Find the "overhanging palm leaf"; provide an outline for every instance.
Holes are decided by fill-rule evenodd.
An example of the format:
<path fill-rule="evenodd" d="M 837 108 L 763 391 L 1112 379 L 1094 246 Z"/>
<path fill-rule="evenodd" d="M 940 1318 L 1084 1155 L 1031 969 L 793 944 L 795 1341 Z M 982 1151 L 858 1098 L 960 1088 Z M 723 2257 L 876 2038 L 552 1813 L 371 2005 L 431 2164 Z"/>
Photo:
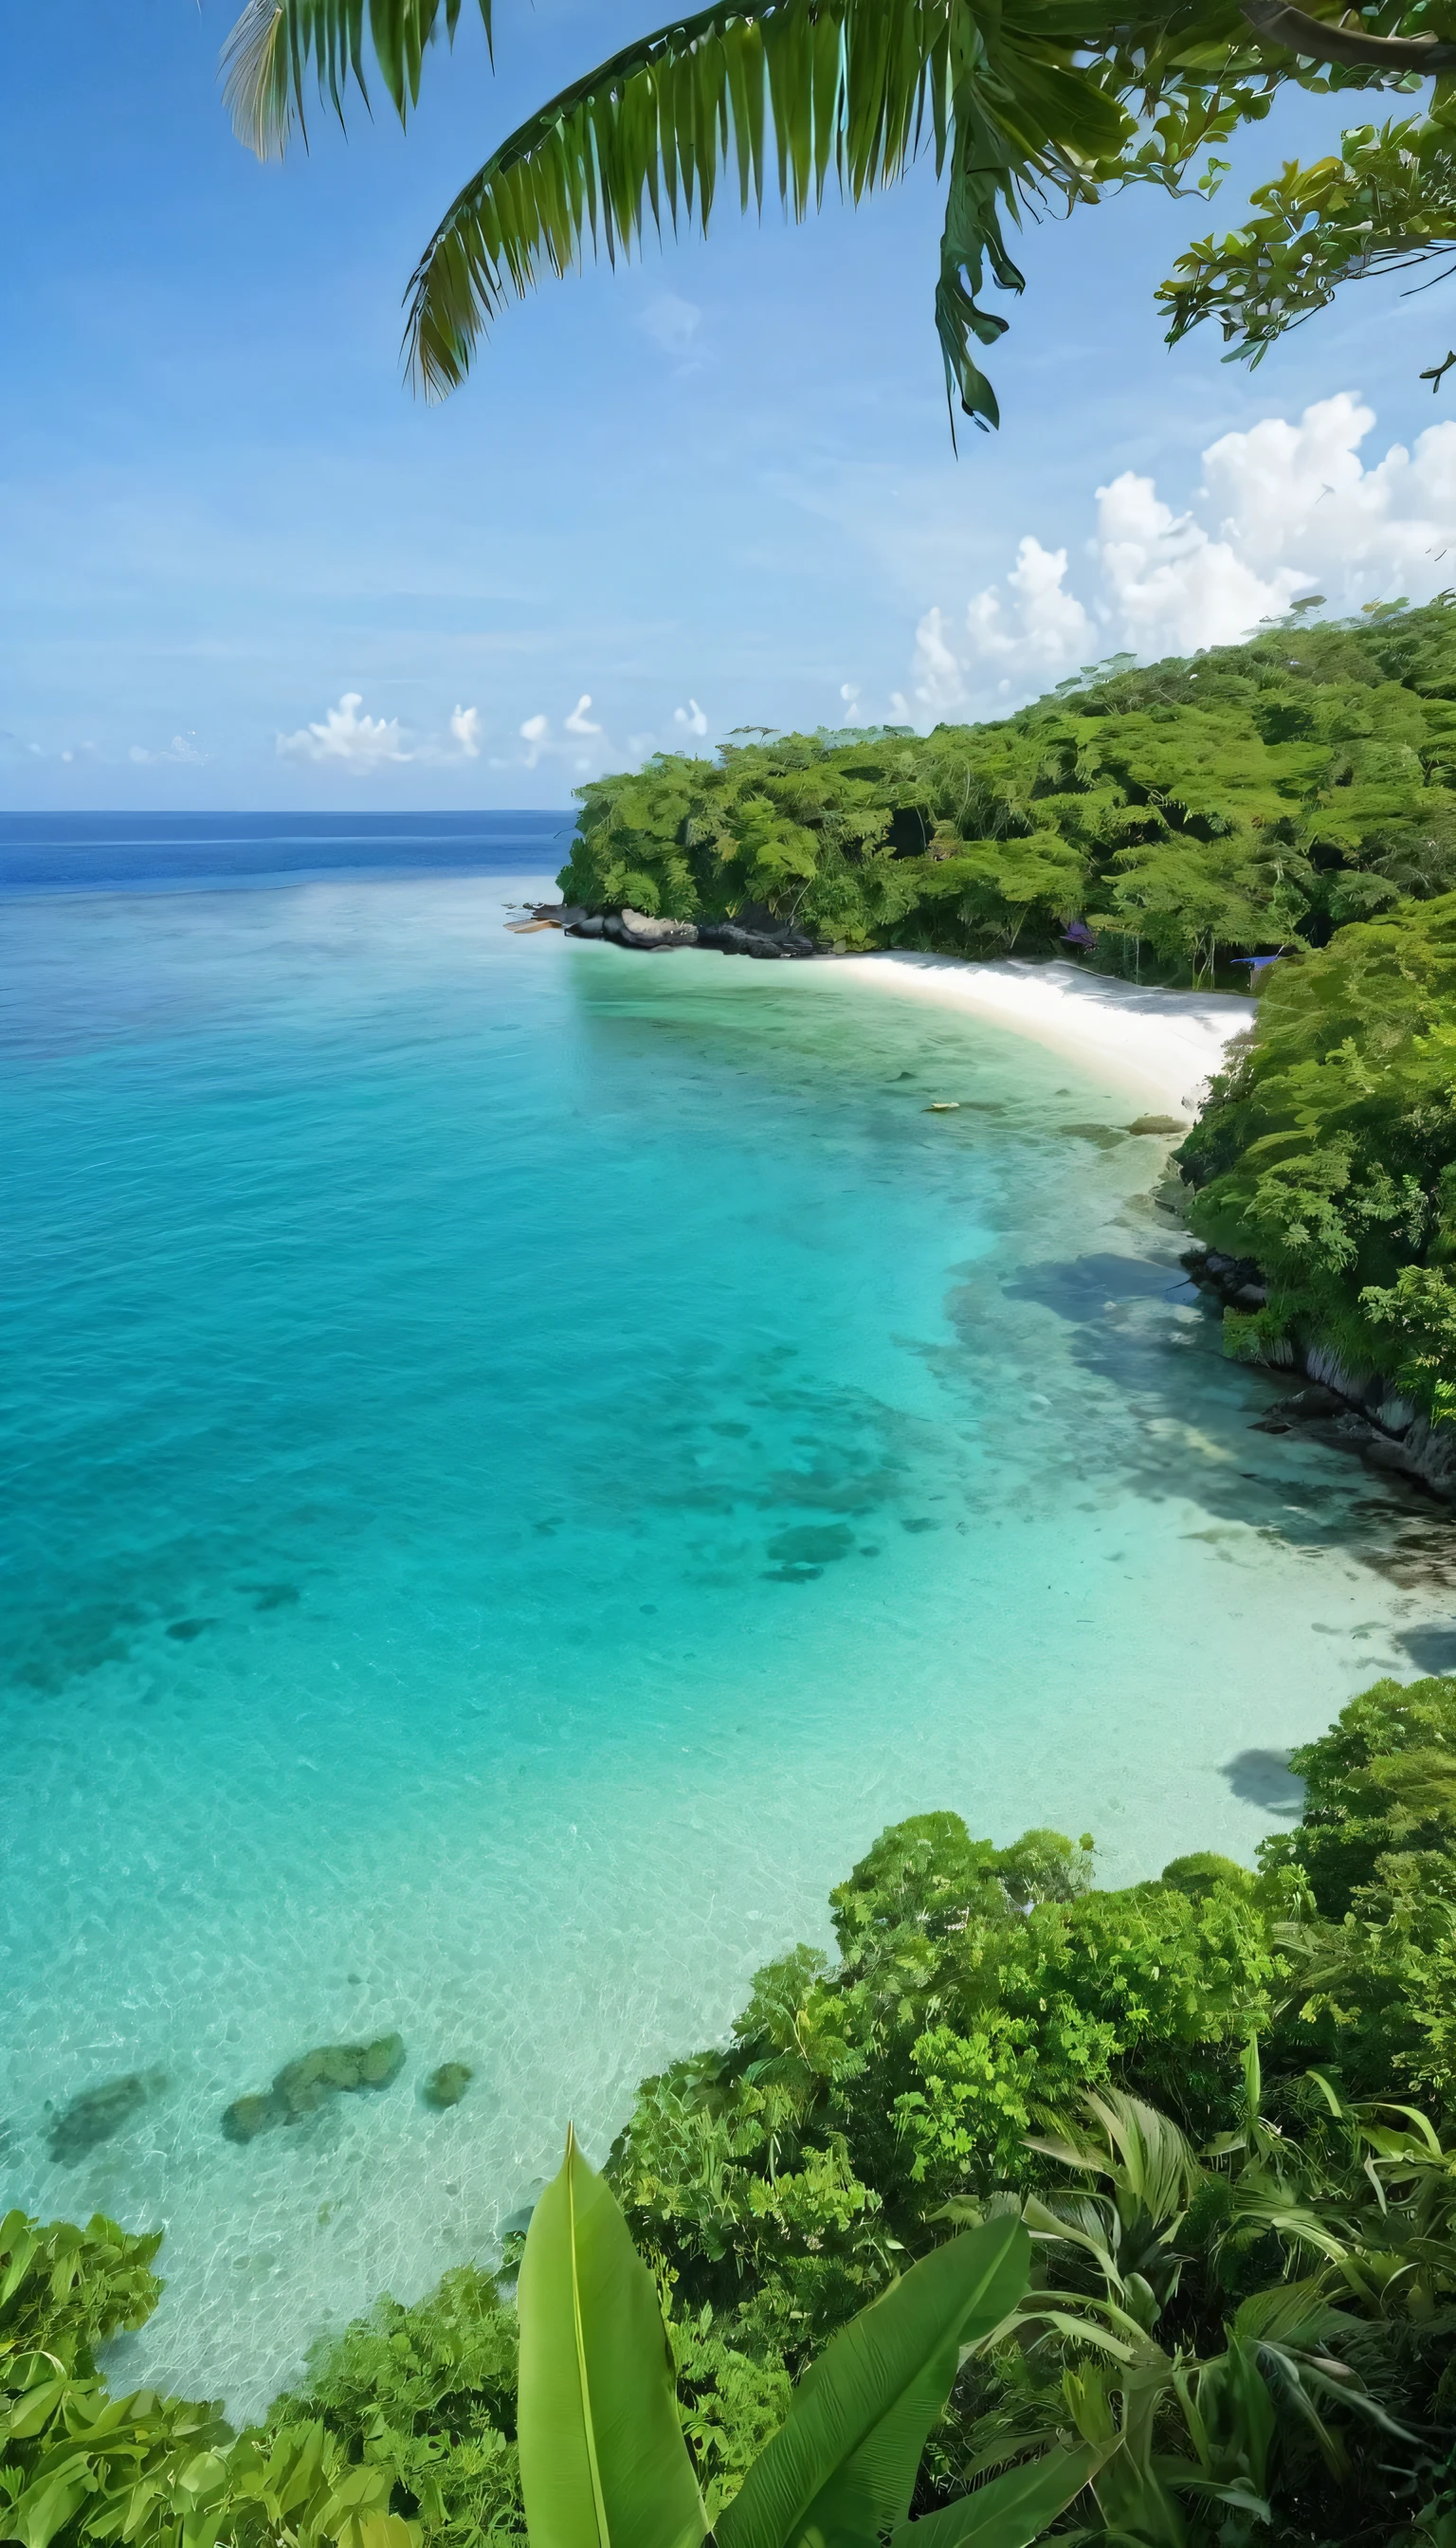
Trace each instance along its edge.
<path fill-rule="evenodd" d="M 1067 204 L 1089 196 L 1121 163 L 1134 127 L 1120 101 L 1072 58 L 1099 19 L 1097 0 L 771 0 L 757 10 L 721 1 L 633 45 L 561 93 L 507 138 L 456 199 L 412 279 L 408 341 L 416 377 L 429 394 L 444 395 L 463 379 L 482 328 L 546 271 L 561 275 L 592 251 L 628 254 L 649 227 L 708 224 L 720 177 L 736 175 L 739 207 L 762 206 L 766 185 L 797 219 L 819 204 L 831 172 L 851 201 L 901 176 L 922 145 L 951 176 L 936 316 L 949 383 L 968 414 L 994 424 L 997 405 L 971 349 L 1001 334 L 1006 321 L 978 306 L 986 265 L 1002 288 L 1022 287 L 1004 235 L 1028 200 L 1049 190 Z"/>
<path fill-rule="evenodd" d="M 365 0 L 250 0 L 226 41 L 222 59 L 226 99 L 238 136 L 262 158 L 281 155 L 296 122 L 304 131 L 306 94 L 313 83 L 342 119 L 344 90 L 352 79 L 368 105 L 365 75 Z M 453 43 L 464 0 L 368 0 L 368 39 L 384 85 L 402 121 L 417 101 L 424 49 L 442 32 Z M 477 0 L 490 43 L 492 0 Z"/>
<path fill-rule="evenodd" d="M 852 200 L 900 176 L 923 145 L 950 181 L 935 311 L 950 394 L 982 425 L 998 421 L 997 403 L 972 350 L 1004 333 L 1006 320 L 979 305 L 987 267 L 1001 289 L 1022 289 L 1004 227 L 1048 198 L 1064 207 L 1095 201 L 1108 184 L 1144 179 L 1177 189 L 1195 153 L 1219 143 L 1286 78 L 1358 86 L 1456 67 L 1456 48 L 1421 26 L 1424 0 L 1369 0 L 1359 27 L 1317 20 L 1288 0 L 725 0 L 644 38 L 557 96 L 507 139 L 456 200 L 412 278 L 408 341 L 416 381 L 441 396 L 465 377 L 479 333 L 509 298 L 593 252 L 628 253 L 650 224 L 708 223 L 720 174 L 737 169 L 741 207 L 762 206 L 766 177 L 797 219 L 819 204 L 831 170 Z M 1346 170 L 1328 161 L 1255 197 L 1268 216 L 1223 243 L 1201 242 L 1164 289 L 1177 336 L 1215 308 L 1242 350 L 1254 352 L 1355 271 L 1431 252 L 1446 238 L 1447 152 L 1435 174 L 1436 213 L 1428 218 L 1426 172 L 1413 187 L 1404 177 L 1406 125 L 1383 136 L 1415 212 L 1387 221 L 1373 250 L 1350 212 L 1333 241 L 1305 218 L 1331 169 L 1339 207 Z M 351 80 L 367 103 L 366 49 L 402 121 L 417 99 L 425 47 L 442 34 L 452 43 L 465 0 L 249 0 L 223 52 L 227 96 L 238 135 L 263 157 L 282 151 L 314 86 L 340 116 Z M 489 43 L 493 0 L 477 0 Z"/>

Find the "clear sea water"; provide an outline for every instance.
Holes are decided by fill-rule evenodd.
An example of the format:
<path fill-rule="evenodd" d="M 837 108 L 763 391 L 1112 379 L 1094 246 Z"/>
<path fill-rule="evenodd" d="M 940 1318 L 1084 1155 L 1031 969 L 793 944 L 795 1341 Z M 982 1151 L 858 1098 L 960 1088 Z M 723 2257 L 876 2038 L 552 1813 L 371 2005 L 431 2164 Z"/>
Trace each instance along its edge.
<path fill-rule="evenodd" d="M 46 2214 L 165 2224 L 166 2298 L 116 2369 L 256 2409 L 322 2330 L 478 2253 L 554 2166 L 568 2116 L 599 2155 L 643 2072 L 725 2028 L 755 1966 L 800 1937 L 826 1942 L 825 1890 L 891 1817 L 946 1804 L 1001 1839 L 1034 1822 L 1095 1833 L 1112 1880 L 1201 1845 L 1245 1855 L 1296 1801 L 1282 1757 L 1368 1681 L 1452 1660 L 1445 1521 L 1333 1454 L 1252 1430 L 1273 1384 L 1230 1368 L 1178 1275 L 1179 1230 L 1154 1198 L 1162 1145 L 1123 1134 L 1129 1101 L 1030 1043 L 807 966 L 628 955 L 503 926 L 557 861 L 549 822 L 503 817 L 468 825 L 26 825 L 0 829 L 6 1115 L 3 1896 L 0 2195 Z M 398 2083 L 238 2147 L 221 2135 L 222 2110 L 309 2047 L 401 2031 L 409 2057 Z M 50 2156 L 46 2127 L 75 2094 L 132 2071 L 165 2082 L 116 2136 L 69 2162 Z M 476 2074 L 454 2111 L 430 2113 L 419 2084 L 454 2057 Z"/>

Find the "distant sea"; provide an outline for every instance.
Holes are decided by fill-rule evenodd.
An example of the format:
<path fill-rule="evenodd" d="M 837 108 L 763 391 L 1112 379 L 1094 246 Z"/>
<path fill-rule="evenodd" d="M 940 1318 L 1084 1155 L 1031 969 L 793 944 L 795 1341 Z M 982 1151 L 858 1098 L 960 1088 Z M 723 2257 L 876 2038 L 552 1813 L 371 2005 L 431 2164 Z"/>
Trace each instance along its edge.
<path fill-rule="evenodd" d="M 825 1894 L 892 1817 L 948 1806 L 1002 1840 L 1033 1823 L 1095 1834 L 1109 1881 L 1144 1874 L 1195 1846 L 1247 1854 L 1298 1805 L 1284 1756 L 1376 1676 L 1451 1661 L 1452 1636 L 1424 1564 L 1420 1510 L 1330 1451 L 1253 1429 L 1274 1384 L 1224 1362 L 1156 1194 L 1162 1146 L 1127 1133 L 1128 1099 L 1056 1056 L 984 1023 L 864 989 L 833 966 L 644 956 L 504 925 L 561 864 L 564 819 L 540 816 L 15 818 L 0 823 L 0 1059 L 5 1095 L 0 1586 L 0 2201 L 166 2229 L 158 2315 L 117 2350 L 116 2376 L 259 2408 L 322 2329 L 480 2254 L 555 2166 L 569 2117 L 601 2157 L 641 2076 L 727 2027 L 756 1967 L 799 1939 L 830 1945 Z M 401 2032 L 404 2075 L 241 2147 L 223 2137 L 224 2109 L 311 2048 Z M 71 2101 L 129 2077 L 113 2135 L 83 2147 Z M 464 2101 L 435 2114 L 418 2092 L 441 2061 L 473 2068 Z"/>
<path fill-rule="evenodd" d="M 322 876 L 554 871 L 563 862 L 575 821 L 571 812 L 525 811 L 414 815 L 325 814 L 0 814 L 0 892 L 94 892 L 110 888 L 144 890 L 192 885 L 236 886 Z"/>

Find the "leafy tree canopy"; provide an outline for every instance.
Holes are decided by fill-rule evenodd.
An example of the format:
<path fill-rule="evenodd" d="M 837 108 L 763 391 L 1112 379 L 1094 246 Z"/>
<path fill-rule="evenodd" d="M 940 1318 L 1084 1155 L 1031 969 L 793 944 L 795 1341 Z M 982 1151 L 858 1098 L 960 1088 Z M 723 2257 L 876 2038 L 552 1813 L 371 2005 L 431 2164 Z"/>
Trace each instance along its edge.
<path fill-rule="evenodd" d="M 1291 1331 L 1337 1348 L 1356 1371 L 1386 1374 L 1426 1415 L 1446 1421 L 1456 1414 L 1456 892 L 1337 932 L 1326 948 L 1275 966 L 1262 998 L 1256 1033 L 1223 1077 L 1179 1156 L 1201 1189 L 1191 1219 L 1214 1244 L 1256 1257 L 1271 1286 L 1268 1306 L 1248 1320 L 1233 1319 L 1229 1341 L 1257 1353 Z"/>
<path fill-rule="evenodd" d="M 848 947 L 902 945 L 980 955 L 1051 951 L 1071 918 L 1085 916 L 1101 935 L 1100 963 L 1160 978 L 1213 978 L 1220 955 L 1320 943 L 1340 923 L 1456 887 L 1456 615 L 1443 602 L 1330 625 L 1294 617 L 1244 644 L 1151 667 L 1089 673 L 1006 721 L 988 725 L 730 741 L 713 760 L 671 755 L 588 785 L 563 890 L 571 901 L 679 917 L 718 918 L 756 904 Z"/>

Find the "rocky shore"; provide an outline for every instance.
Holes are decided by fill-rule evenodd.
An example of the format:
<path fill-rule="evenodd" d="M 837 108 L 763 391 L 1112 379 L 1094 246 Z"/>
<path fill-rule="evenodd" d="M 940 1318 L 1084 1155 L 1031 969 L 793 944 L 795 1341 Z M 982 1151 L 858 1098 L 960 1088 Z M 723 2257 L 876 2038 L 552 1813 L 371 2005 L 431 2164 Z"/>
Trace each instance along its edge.
<path fill-rule="evenodd" d="M 1270 1433 L 1300 1432 L 1304 1437 L 1356 1453 L 1370 1468 L 1408 1478 L 1444 1502 L 1456 1503 L 1456 1426 L 1432 1423 L 1405 1401 L 1381 1373 L 1352 1370 L 1331 1348 L 1317 1342 L 1285 1338 L 1264 1344 L 1258 1358 L 1268 1367 L 1302 1377 L 1308 1384 L 1273 1406 L 1258 1426 Z M 1253 1315 L 1267 1304 L 1268 1288 L 1261 1269 L 1253 1259 L 1230 1257 L 1195 1241 L 1181 1258 L 1191 1281 L 1222 1308 Z"/>
<path fill-rule="evenodd" d="M 637 952 L 664 953 L 694 947 L 722 954 L 769 960 L 805 959 L 817 954 L 815 942 L 803 933 L 779 923 L 770 914 L 753 906 L 732 919 L 708 924 L 653 917 L 626 907 L 619 913 L 592 914 L 584 907 L 542 904 L 534 907 L 528 926 L 554 926 L 579 939 L 599 940 Z"/>

